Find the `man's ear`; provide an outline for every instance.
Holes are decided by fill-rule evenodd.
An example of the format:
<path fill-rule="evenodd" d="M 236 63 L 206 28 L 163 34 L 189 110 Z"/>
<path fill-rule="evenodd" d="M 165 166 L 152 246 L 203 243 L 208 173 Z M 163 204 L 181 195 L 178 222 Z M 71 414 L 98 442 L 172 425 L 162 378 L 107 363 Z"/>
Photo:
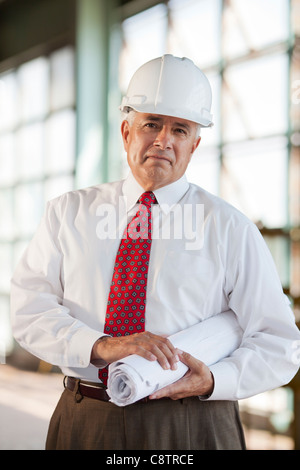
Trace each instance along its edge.
<path fill-rule="evenodd" d="M 127 120 L 123 120 L 121 126 L 121 131 L 123 142 L 124 147 L 125 151 L 127 151 L 128 139 L 129 134 L 130 130 L 130 128 L 129 124 Z"/>
<path fill-rule="evenodd" d="M 193 144 L 192 151 L 191 153 L 193 154 L 199 145 L 201 140 L 201 139 L 200 135 L 195 141 Z"/>

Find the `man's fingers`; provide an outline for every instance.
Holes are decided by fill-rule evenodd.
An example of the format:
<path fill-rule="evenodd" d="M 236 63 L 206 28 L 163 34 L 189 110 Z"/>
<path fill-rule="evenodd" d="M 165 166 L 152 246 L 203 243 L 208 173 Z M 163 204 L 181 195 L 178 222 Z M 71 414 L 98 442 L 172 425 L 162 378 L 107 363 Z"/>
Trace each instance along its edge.
<path fill-rule="evenodd" d="M 177 394 L 180 393 L 180 390 L 178 390 L 178 385 L 177 383 L 176 387 L 172 384 L 161 389 L 154 393 L 149 396 L 150 399 L 159 399 L 163 397 L 169 397 L 173 399 L 178 399 L 174 397 L 174 390 Z"/>
<path fill-rule="evenodd" d="M 187 352 L 181 351 L 179 354 L 179 358 L 182 363 L 183 363 L 190 368 L 188 369 L 200 368 L 198 367 L 204 365 L 204 363 L 197 359 Z"/>
<path fill-rule="evenodd" d="M 148 360 L 152 361 L 157 360 L 163 369 L 176 369 L 179 358 L 176 350 L 170 341 L 167 338 L 147 332 L 137 333 L 132 335 L 117 337 L 108 337 L 105 342 L 99 344 L 98 347 L 99 357 L 100 357 L 110 363 L 111 362 L 121 359 L 127 355 L 136 354 L 141 356 Z"/>
<path fill-rule="evenodd" d="M 142 346 L 148 349 L 151 353 L 151 354 L 155 355 L 157 360 L 163 369 L 167 370 L 168 369 L 176 369 L 177 367 L 176 363 L 179 361 L 179 358 L 176 350 L 170 341 L 166 338 L 156 335 L 149 333 L 149 341 L 145 343 L 143 341 Z M 140 340 L 145 339 L 141 337 Z"/>

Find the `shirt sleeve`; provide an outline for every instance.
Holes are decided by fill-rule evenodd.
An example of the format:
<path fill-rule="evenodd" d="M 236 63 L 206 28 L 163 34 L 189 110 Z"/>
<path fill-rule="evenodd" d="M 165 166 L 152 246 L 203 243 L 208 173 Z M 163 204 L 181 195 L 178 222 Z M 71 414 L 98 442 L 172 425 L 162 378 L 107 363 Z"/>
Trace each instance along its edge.
<path fill-rule="evenodd" d="M 11 283 L 11 305 L 12 327 L 14 336 L 21 346 L 32 354 L 49 363 L 63 367 L 87 367 L 90 362 L 90 356 L 93 344 L 102 335 L 72 316 L 72 312 L 63 303 L 62 256 L 58 239 L 60 220 L 58 215 L 59 205 L 51 201 L 48 205 L 37 231 L 14 272 Z"/>
<path fill-rule="evenodd" d="M 299 365 L 300 334 L 295 322 L 295 317 L 290 307 L 288 298 L 284 295 L 273 259 L 263 238 L 254 224 L 249 224 L 241 231 L 237 231 L 232 240 L 232 248 L 229 252 L 226 284 L 229 306 L 236 315 L 243 332 L 243 337 L 240 347 L 229 357 L 210 367 L 215 379 L 215 389 L 209 400 L 239 400 L 287 384 L 297 372 Z"/>

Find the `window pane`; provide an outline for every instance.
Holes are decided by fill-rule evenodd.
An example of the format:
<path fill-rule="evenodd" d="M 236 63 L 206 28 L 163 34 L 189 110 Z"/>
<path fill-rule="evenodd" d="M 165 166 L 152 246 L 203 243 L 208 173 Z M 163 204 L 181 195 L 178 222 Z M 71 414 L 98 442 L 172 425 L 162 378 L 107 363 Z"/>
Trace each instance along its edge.
<path fill-rule="evenodd" d="M 249 142 L 239 145 L 225 146 L 222 171 L 222 194 L 224 198 L 244 213 L 251 219 L 256 222 L 261 221 L 265 227 L 284 227 L 287 223 L 287 160 L 286 139 L 281 139 L 261 141 Z"/>
<path fill-rule="evenodd" d="M 49 179 L 45 184 L 45 200 L 47 201 L 51 199 L 55 198 L 66 192 L 71 191 L 74 189 L 74 180 L 72 176 L 64 176 L 66 177 L 61 177 L 53 178 Z"/>
<path fill-rule="evenodd" d="M 16 206 L 15 215 L 15 221 L 18 235 L 21 237 L 27 237 L 32 235 L 36 229 L 41 218 L 44 208 L 44 200 L 43 187 L 41 183 L 34 183 L 36 184 L 20 185 L 15 192 L 15 202 Z"/>
<path fill-rule="evenodd" d="M 51 77 L 51 109 L 56 110 L 68 106 L 73 106 L 75 100 L 74 67 L 74 53 L 72 47 L 67 47 L 57 51 L 51 55 L 50 59 Z"/>
<path fill-rule="evenodd" d="M 300 148 L 298 147 L 296 148 L 292 148 L 291 156 L 290 161 L 290 169 L 289 173 L 290 183 L 289 191 L 290 213 L 290 221 L 293 226 L 300 226 Z"/>
<path fill-rule="evenodd" d="M 22 127 L 17 134 L 17 157 L 18 163 L 16 169 L 18 173 L 19 179 L 28 179 L 43 176 L 44 166 L 45 141 L 44 130 L 44 123 L 37 123 Z"/>
<path fill-rule="evenodd" d="M 290 74 L 291 86 L 290 115 L 291 122 L 293 130 L 297 131 L 297 135 L 296 137 L 297 141 L 297 145 L 300 146 L 300 92 L 300 40 L 299 37 L 292 55 Z M 300 3 L 299 5 L 299 13 L 300 11 Z M 300 19 L 300 12 L 299 17 Z"/>
<path fill-rule="evenodd" d="M 17 87 L 16 76 L 14 72 L 0 75 L 0 131 L 9 130 L 13 129 L 17 123 Z"/>
<path fill-rule="evenodd" d="M 220 30 L 221 0 L 172 0 L 169 2 L 170 14 L 170 25 L 168 43 L 169 49 L 174 55 L 191 57 L 190 58 L 201 67 L 212 65 L 219 61 L 220 57 Z"/>
<path fill-rule="evenodd" d="M 290 246 L 289 239 L 279 236 L 266 236 L 265 234 L 264 238 L 269 248 L 275 263 L 281 282 L 283 286 L 288 286 L 290 282 L 289 265 L 290 250 Z"/>
<path fill-rule="evenodd" d="M 231 57 L 236 55 L 254 50 L 258 50 L 270 44 L 288 39 L 289 30 L 288 32 L 289 2 L 286 0 L 231 0 L 230 2 L 226 2 L 226 6 L 224 14 L 224 52 L 227 57 Z"/>
<path fill-rule="evenodd" d="M 300 7 L 299 0 L 291 0 L 291 18 L 292 30 L 295 34 L 295 35 L 299 37 L 300 35 Z"/>
<path fill-rule="evenodd" d="M 165 51 L 167 28 L 167 10 L 165 5 L 160 4 L 128 19 L 123 22 L 123 47 L 120 60 L 120 88 L 122 92 L 126 91 L 131 77 L 138 67 L 149 60 L 162 55 Z"/>
<path fill-rule="evenodd" d="M 223 92 L 223 110 L 222 114 L 223 120 L 224 137 L 226 141 L 258 137 L 265 135 L 273 135 L 277 133 L 284 133 L 287 129 L 287 102 L 286 98 L 287 94 L 288 60 L 286 55 L 272 56 L 266 57 L 230 67 L 225 71 L 225 84 Z"/>
<path fill-rule="evenodd" d="M 12 273 L 12 249 L 10 244 L 0 244 L 0 292 L 3 293 L 9 293 L 10 289 L 10 281 Z"/>
<path fill-rule="evenodd" d="M 75 160 L 75 113 L 71 109 L 53 114 L 48 120 L 47 125 L 47 150 L 46 173 L 51 174 L 58 173 L 64 171 L 73 171 Z"/>
<path fill-rule="evenodd" d="M 14 134 L 6 134 L 0 137 L 0 185 L 5 186 L 12 184 L 15 180 L 15 157 L 14 153 L 15 143 Z"/>
<path fill-rule="evenodd" d="M 219 153 L 218 149 L 202 149 L 200 143 L 200 146 L 194 154 L 186 172 L 187 177 L 190 182 L 198 185 L 204 189 L 212 193 L 217 195 L 219 191 L 219 168 L 220 162 L 219 157 Z"/>
<path fill-rule="evenodd" d="M 211 112 L 213 116 L 213 121 L 214 125 L 209 128 L 203 128 L 201 131 L 201 138 L 200 149 L 204 146 L 218 145 L 220 143 L 221 133 L 221 119 L 220 106 L 221 78 L 219 74 L 211 74 L 207 73 L 207 77 L 210 83 L 212 90 L 212 105 Z"/>
<path fill-rule="evenodd" d="M 239 20 L 238 14 L 235 7 L 235 2 L 226 2 L 223 14 L 223 34 L 222 47 L 223 53 L 226 58 L 230 58 L 241 55 L 246 54 L 249 50 L 250 45 L 249 45 L 247 36 L 246 35 L 243 26 Z"/>
<path fill-rule="evenodd" d="M 48 59 L 40 57 L 24 64 L 18 69 L 18 75 L 20 94 L 20 116 L 22 121 L 27 121 L 33 119 L 45 117 L 49 109 L 49 68 Z"/>
<path fill-rule="evenodd" d="M 2 189 L 0 192 L 0 239 L 9 240 L 14 237 L 14 223 L 13 202 L 13 194 L 12 190 L 8 189 Z"/>

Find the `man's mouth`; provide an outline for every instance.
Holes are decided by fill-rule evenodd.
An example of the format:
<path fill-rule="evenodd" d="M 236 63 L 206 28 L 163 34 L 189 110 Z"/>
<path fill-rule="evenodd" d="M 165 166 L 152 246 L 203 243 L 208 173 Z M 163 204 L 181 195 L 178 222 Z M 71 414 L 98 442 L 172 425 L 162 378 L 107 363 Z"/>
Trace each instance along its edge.
<path fill-rule="evenodd" d="M 172 163 L 170 158 L 167 157 L 163 155 L 153 154 L 147 154 L 145 158 L 145 161 L 150 158 L 153 159 L 157 160 L 158 161 L 165 161 L 169 163 L 170 164 Z"/>

